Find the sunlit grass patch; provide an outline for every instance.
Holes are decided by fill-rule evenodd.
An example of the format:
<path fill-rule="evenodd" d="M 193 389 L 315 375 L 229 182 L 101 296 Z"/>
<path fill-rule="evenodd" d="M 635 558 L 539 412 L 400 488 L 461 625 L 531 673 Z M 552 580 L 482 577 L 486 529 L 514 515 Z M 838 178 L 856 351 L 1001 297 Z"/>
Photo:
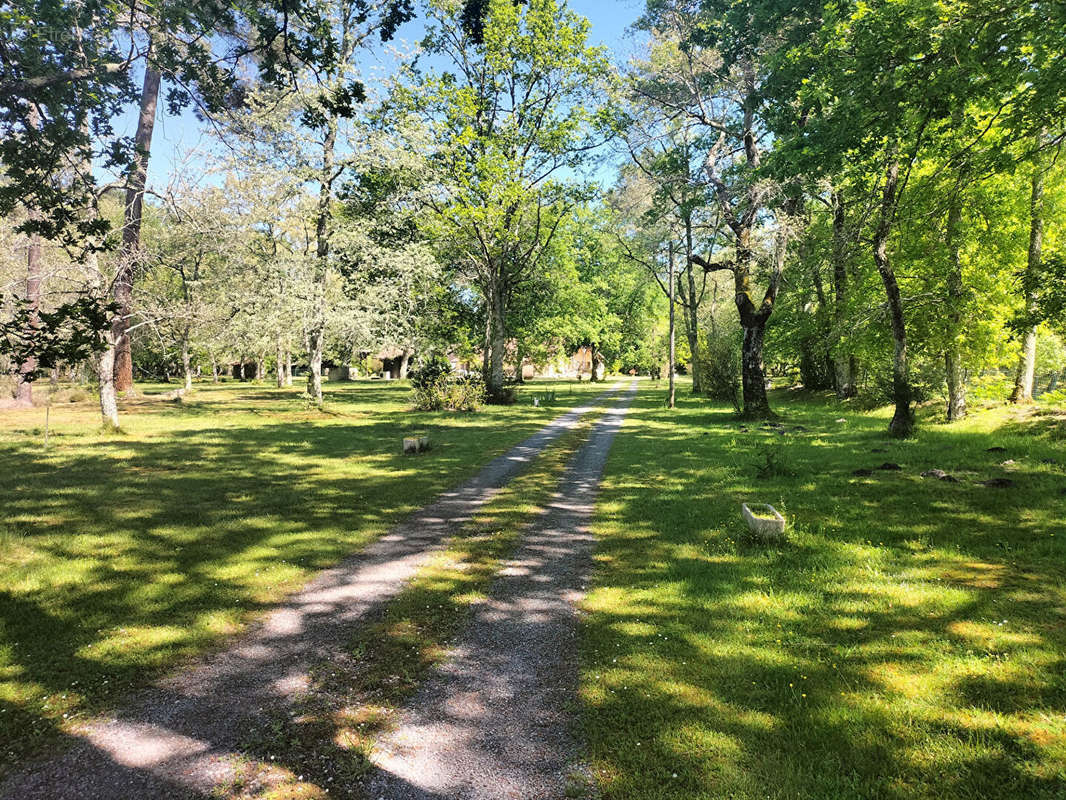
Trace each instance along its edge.
<path fill-rule="evenodd" d="M 896 442 L 884 435 L 884 413 L 857 414 L 813 400 L 778 400 L 784 423 L 808 429 L 784 435 L 737 422 L 730 413 L 686 396 L 672 413 L 645 390 L 627 420 L 610 456 L 595 525 L 600 540 L 594 584 L 585 604 L 582 692 L 587 754 L 605 800 L 752 798 L 1060 798 L 1066 796 L 1066 550 L 1061 541 L 1066 474 L 1052 439 L 1017 424 L 1013 414 L 995 409 L 954 426 L 926 425 L 912 441 Z M 772 502 L 791 523 L 785 541 L 768 546 L 748 538 L 738 512 L 740 502 Z M 935 467 L 960 476 L 958 485 L 920 477 L 920 473 Z M 1008 489 L 989 489 L 976 482 L 1009 474 L 1015 485 Z M 876 468 L 888 460 L 902 465 L 900 472 Z M 773 448 L 772 470 L 759 449 Z"/>

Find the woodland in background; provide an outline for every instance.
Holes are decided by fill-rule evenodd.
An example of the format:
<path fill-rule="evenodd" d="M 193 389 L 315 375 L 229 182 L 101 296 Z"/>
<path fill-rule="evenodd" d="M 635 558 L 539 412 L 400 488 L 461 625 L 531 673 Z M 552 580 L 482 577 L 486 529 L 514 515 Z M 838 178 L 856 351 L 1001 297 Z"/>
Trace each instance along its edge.
<path fill-rule="evenodd" d="M 771 415 L 766 386 L 776 378 L 868 405 L 893 403 L 892 433 L 909 435 L 917 402 L 938 401 L 949 421 L 964 418 L 972 393 L 1024 403 L 1040 392 L 1054 402 L 1066 367 L 1065 179 L 1060 150 L 1066 130 L 1066 7 L 1050 0 L 1015 7 L 985 0 L 868 2 L 651 0 L 632 33 L 638 55 L 622 65 L 588 41 L 589 23 L 558 0 L 307 1 L 281 5 L 222 1 L 196 4 L 15 3 L 0 11 L 0 82 L 3 345 L 15 403 L 32 404 L 32 381 L 53 372 L 96 383 L 105 425 L 119 426 L 117 398 L 144 378 L 218 377 L 233 368 L 287 385 L 304 369 L 310 400 L 321 404 L 323 365 L 359 365 L 371 373 L 375 353 L 399 352 L 404 371 L 449 356 L 478 363 L 488 401 L 509 402 L 523 364 L 542 366 L 586 346 L 609 370 L 659 374 L 669 361 L 692 374 L 692 391 L 730 402 L 748 418 Z M 194 107 L 209 135 L 164 185 L 147 185 L 155 120 Z M 360 59 L 417 16 L 428 35 L 390 76 L 367 80 Z M 135 132 L 116 130 L 118 116 L 131 107 L 139 112 Z"/>

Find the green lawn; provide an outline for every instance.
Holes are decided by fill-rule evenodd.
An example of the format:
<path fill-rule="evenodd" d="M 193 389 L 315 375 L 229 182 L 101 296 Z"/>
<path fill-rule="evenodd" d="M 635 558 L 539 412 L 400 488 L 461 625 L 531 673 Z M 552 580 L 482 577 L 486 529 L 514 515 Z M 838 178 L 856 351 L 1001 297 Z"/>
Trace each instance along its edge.
<path fill-rule="evenodd" d="M 582 688 L 589 756 L 606 800 L 733 798 L 885 798 L 1066 798 L 1066 413 L 988 410 L 957 426 L 925 423 L 914 440 L 894 441 L 884 434 L 888 416 L 844 411 L 833 402 L 775 396 L 785 434 L 736 421 L 732 413 L 684 394 L 673 412 L 646 385 L 612 450 L 595 527 L 601 541 L 595 578 L 586 603 Z M 791 523 L 784 543 L 762 545 L 747 538 L 738 505 L 744 500 L 771 502 Z M 934 467 L 959 477 L 957 485 L 919 476 Z M 852 472 L 896 461 L 903 469 L 854 476 Z M 973 481 L 1009 477 L 1014 488 L 986 488 Z"/>
<path fill-rule="evenodd" d="M 552 384 L 559 396 L 553 407 L 490 407 L 475 415 L 411 412 L 407 382 L 328 385 L 325 412 L 309 409 L 298 388 L 283 390 L 252 384 L 202 385 L 180 405 L 151 397 L 169 386 L 143 387 L 146 397 L 128 403 L 123 415 L 124 436 L 101 436 L 97 409 L 91 400 L 52 408 L 53 435 L 47 453 L 41 449 L 44 408 L 0 415 L 0 497 L 4 498 L 0 558 L 0 764 L 25 757 L 84 714 L 108 707 L 115 697 L 241 628 L 251 617 L 299 586 L 313 572 L 337 561 L 440 492 L 457 484 L 489 460 L 601 386 Z M 400 438 L 414 432 L 430 434 L 434 450 L 421 457 L 400 456 Z"/>

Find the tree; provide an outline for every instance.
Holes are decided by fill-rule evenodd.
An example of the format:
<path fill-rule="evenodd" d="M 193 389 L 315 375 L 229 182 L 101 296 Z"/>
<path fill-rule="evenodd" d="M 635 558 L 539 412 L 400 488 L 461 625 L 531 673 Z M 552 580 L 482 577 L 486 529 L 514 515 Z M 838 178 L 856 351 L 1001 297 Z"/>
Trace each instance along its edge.
<path fill-rule="evenodd" d="M 481 36 L 475 36 L 455 19 L 459 4 L 453 0 L 433 0 L 427 12 L 432 25 L 423 46 L 429 53 L 447 60 L 449 72 L 408 73 L 408 83 L 396 92 L 395 102 L 420 118 L 429 136 L 432 159 L 438 166 L 438 192 L 427 201 L 433 213 L 426 228 L 433 241 L 445 243 L 455 256 L 450 260 L 479 291 L 486 311 L 486 385 L 490 399 L 502 398 L 510 306 L 539 271 L 545 253 L 565 220 L 588 192 L 564 173 L 581 169 L 585 155 L 602 139 L 597 114 L 610 74 L 603 51 L 587 45 L 588 23 L 556 0 L 531 0 L 526 5 L 500 0 L 486 2 Z"/>
<path fill-rule="evenodd" d="M 653 33 L 653 69 L 638 83 L 637 92 L 669 118 L 683 120 L 700 130 L 692 147 L 699 153 L 699 169 L 710 190 L 722 225 L 732 233 L 733 258 L 721 261 L 686 252 L 690 261 L 708 272 L 722 270 L 732 273 L 743 339 L 742 351 L 744 415 L 757 418 L 770 414 L 763 362 L 764 331 L 777 299 L 786 252 L 787 237 L 779 235 L 761 299 L 756 299 L 756 229 L 778 188 L 761 174 L 764 147 L 769 143 L 768 128 L 761 114 L 760 93 L 766 70 L 763 41 L 735 51 L 723 49 L 706 32 L 717 29 L 716 16 L 722 12 L 714 2 L 703 2 L 695 9 L 692 4 L 670 0 L 650 2 L 641 26 Z M 685 232 L 685 250 L 691 249 L 691 232 Z M 693 157 L 685 154 L 686 163 Z"/>

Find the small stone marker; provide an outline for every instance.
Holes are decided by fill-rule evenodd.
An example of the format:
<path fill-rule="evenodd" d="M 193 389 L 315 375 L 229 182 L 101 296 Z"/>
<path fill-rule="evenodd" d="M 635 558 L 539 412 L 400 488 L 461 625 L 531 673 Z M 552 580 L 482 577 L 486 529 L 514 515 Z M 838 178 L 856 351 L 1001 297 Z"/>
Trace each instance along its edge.
<path fill-rule="evenodd" d="M 402 449 L 403 454 L 415 454 L 429 450 L 429 436 L 423 436 L 421 437 L 404 437 Z"/>
<path fill-rule="evenodd" d="M 750 506 L 745 503 L 741 503 L 742 514 L 752 533 L 764 539 L 771 539 L 778 538 L 783 534 L 785 527 L 785 518 L 770 504 L 754 504 Z"/>

